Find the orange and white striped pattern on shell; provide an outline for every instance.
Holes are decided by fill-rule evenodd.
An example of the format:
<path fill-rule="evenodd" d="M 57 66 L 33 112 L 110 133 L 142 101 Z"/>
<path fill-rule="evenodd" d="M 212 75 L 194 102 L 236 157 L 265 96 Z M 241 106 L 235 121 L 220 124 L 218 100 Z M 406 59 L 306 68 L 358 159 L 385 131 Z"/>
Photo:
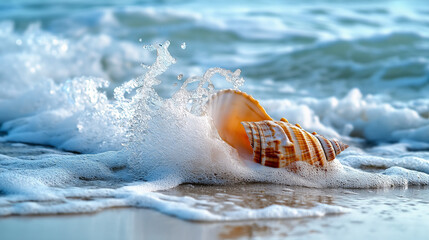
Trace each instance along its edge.
<path fill-rule="evenodd" d="M 345 150 L 348 146 L 336 140 L 329 140 L 322 136 L 315 133 L 311 134 L 303 129 L 298 125 L 291 124 L 286 121 L 274 121 L 267 120 L 256 122 L 242 122 L 245 129 L 251 145 L 253 149 L 253 160 L 265 166 L 280 168 L 286 167 L 295 162 L 303 161 L 313 165 L 325 166 L 326 162 L 334 160 L 337 154 Z"/>
<path fill-rule="evenodd" d="M 279 121 L 274 121 L 254 98 L 247 94 L 236 90 L 223 90 L 212 96 L 208 103 L 208 113 L 211 116 L 221 138 L 238 151 L 239 155 L 243 158 L 248 159 L 269 167 L 281 168 L 291 166 L 291 164 L 299 161 L 303 161 L 316 166 L 325 166 L 328 161 L 332 161 L 339 154 L 349 146 L 336 140 L 329 140 L 322 136 L 315 133 L 311 134 L 303 129 L 297 124 L 293 125 L 283 118 Z"/>

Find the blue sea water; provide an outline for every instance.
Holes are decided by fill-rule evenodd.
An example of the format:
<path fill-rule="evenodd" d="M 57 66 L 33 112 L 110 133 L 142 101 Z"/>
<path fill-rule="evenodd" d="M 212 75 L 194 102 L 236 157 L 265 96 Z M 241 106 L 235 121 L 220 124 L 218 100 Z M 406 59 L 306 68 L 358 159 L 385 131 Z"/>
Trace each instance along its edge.
<path fill-rule="evenodd" d="M 0 192 L 0 216 L 17 215 L 91 212 L 110 207 L 127 206 L 152 208 L 183 219 L 209 221 L 319 216 L 350 212 L 347 204 L 328 204 L 315 201 L 313 205 L 304 207 L 270 204 L 258 211 L 249 206 L 225 207 L 221 201 L 163 195 L 156 191 L 170 189 L 182 183 L 207 184 L 225 184 L 261 182 L 311 188 L 405 188 L 429 183 L 429 6 L 423 1 L 214 1 L 41 1 L 20 0 L 0 2 Z M 200 116 L 199 110 L 210 93 L 211 82 L 216 89 L 237 88 L 254 96 L 274 119 L 284 117 L 308 130 L 339 139 L 349 144 L 350 148 L 341 154 L 328 173 L 308 171 L 299 175 L 283 169 L 270 169 L 239 161 L 234 150 L 221 140 L 207 118 Z M 193 79 L 209 86 L 200 92 Z"/>

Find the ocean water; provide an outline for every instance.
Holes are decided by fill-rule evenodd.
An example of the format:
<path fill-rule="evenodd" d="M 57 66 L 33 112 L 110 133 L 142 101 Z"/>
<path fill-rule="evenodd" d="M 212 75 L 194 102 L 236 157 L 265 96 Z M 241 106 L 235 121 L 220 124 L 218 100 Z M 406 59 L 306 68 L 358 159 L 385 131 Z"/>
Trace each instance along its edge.
<path fill-rule="evenodd" d="M 326 215 L 363 215 L 373 203 L 370 199 L 379 198 L 381 214 L 401 215 L 406 208 L 405 201 L 412 201 L 414 209 L 408 216 L 412 219 L 423 219 L 418 209 L 427 209 L 429 174 L 429 7 L 424 1 L 275 1 L 268 3 L 261 1 L 185 1 L 160 2 L 154 1 L 40 1 L 18 0 L 0 3 L 0 216 L 87 213 L 115 207 L 145 207 L 182 219 L 194 221 L 235 221 L 300 218 L 317 219 Z M 204 113 L 205 102 L 216 91 L 230 88 L 239 89 L 253 95 L 275 120 L 284 117 L 308 130 L 339 139 L 350 145 L 324 172 L 306 165 L 299 173 L 265 167 L 238 159 L 236 151 L 220 139 L 209 118 Z M 181 192 L 182 184 L 192 184 L 201 190 Z M 414 221 L 396 220 L 409 227 Z M 385 205 L 397 205 L 402 207 L 386 209 Z M 393 198 L 398 189 L 405 192 Z"/>

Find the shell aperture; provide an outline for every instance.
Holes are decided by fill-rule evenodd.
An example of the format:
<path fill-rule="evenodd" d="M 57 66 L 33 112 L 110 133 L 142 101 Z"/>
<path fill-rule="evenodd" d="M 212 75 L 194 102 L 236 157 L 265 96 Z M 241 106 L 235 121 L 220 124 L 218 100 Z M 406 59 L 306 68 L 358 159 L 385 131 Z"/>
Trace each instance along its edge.
<path fill-rule="evenodd" d="M 208 104 L 208 113 L 211 116 L 221 138 L 230 145 L 236 149 L 241 157 L 245 159 L 252 159 L 256 162 L 265 166 L 279 168 L 294 166 L 294 162 L 303 161 L 309 164 L 324 167 L 328 161 L 334 160 L 337 155 L 346 149 L 349 146 L 335 139 L 331 140 L 315 133 L 311 134 L 303 129 L 298 124 L 294 125 L 288 122 L 283 118 L 279 121 L 274 121 L 254 98 L 247 94 L 236 90 L 223 90 L 212 96 Z"/>
<path fill-rule="evenodd" d="M 220 136 L 223 140 L 236 149 L 241 157 L 252 157 L 253 151 L 249 141 L 245 130 L 241 124 L 242 121 L 256 122 L 266 120 L 273 120 L 265 111 L 255 99 L 248 95 L 239 91 L 233 90 L 224 90 L 213 95 L 208 104 L 208 113 L 212 118 Z"/>

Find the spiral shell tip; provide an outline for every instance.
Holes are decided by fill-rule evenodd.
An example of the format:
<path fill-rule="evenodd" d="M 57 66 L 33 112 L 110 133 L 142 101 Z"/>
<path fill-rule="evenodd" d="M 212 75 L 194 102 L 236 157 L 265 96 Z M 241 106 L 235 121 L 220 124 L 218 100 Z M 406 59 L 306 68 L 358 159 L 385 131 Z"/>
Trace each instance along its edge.
<path fill-rule="evenodd" d="M 349 147 L 349 145 L 341 142 L 339 142 L 341 151 L 343 151 Z"/>

